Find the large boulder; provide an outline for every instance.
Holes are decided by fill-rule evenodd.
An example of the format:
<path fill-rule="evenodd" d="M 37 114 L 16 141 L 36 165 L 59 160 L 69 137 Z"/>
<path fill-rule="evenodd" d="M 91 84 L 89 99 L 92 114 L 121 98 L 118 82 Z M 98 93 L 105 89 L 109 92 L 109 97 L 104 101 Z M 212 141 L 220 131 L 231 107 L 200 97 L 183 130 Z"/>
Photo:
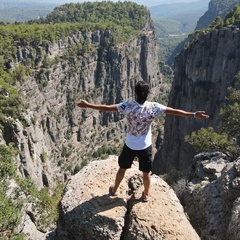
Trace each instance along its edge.
<path fill-rule="evenodd" d="M 193 224 L 202 239 L 215 240 L 235 240 L 239 239 L 240 227 L 239 223 L 240 219 L 239 215 L 240 209 L 240 183 L 239 179 L 240 173 L 240 158 L 239 158 L 232 162 L 228 161 L 226 156 L 218 151 L 213 153 L 200 153 L 194 157 L 190 177 L 184 196 L 185 204 L 185 208 L 188 213 Z"/>
<path fill-rule="evenodd" d="M 174 192 L 160 177 L 153 175 L 150 193 L 150 198 L 148 202 L 142 202 L 141 197 L 143 189 L 142 182 L 142 176 L 138 169 L 138 163 L 134 162 L 132 168 L 127 171 L 118 191 L 118 196 L 110 196 L 108 190 L 110 185 L 112 185 L 118 168 L 117 157 L 112 155 L 109 159 L 105 160 L 93 161 L 70 179 L 66 186 L 60 206 L 61 212 L 57 227 L 57 239 L 66 240 L 72 240 L 103 239 L 110 240 L 125 239 L 129 240 L 134 239 L 143 240 L 152 239 L 176 239 L 181 240 L 192 239 L 190 240 L 200 239 L 189 222 L 179 201 Z"/>

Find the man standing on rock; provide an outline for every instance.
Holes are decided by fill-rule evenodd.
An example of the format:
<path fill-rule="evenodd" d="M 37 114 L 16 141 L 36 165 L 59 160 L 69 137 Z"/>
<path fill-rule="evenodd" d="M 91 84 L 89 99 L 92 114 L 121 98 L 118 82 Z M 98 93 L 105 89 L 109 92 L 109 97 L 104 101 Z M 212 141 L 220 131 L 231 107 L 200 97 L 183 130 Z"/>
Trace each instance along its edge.
<path fill-rule="evenodd" d="M 139 81 L 135 87 L 135 101 L 128 101 L 117 104 L 110 105 L 94 104 L 89 103 L 83 99 L 76 103 L 76 106 L 83 108 L 89 108 L 101 111 L 105 111 L 118 112 L 124 114 L 127 119 L 128 128 L 127 135 L 123 149 L 118 160 L 119 168 L 117 172 L 114 185 L 109 187 L 109 191 L 111 195 L 116 195 L 117 190 L 124 176 L 127 169 L 131 168 L 134 158 L 138 156 L 139 164 L 139 170 L 143 172 L 143 180 L 144 190 L 142 198 L 144 202 L 148 202 L 150 184 L 151 180 L 150 173 L 152 165 L 152 141 L 151 124 L 156 117 L 165 113 L 178 116 L 199 118 L 200 119 L 206 119 L 210 117 L 204 113 L 204 111 L 188 112 L 178 109 L 174 109 L 155 102 L 146 101 L 150 91 L 149 85 L 143 81 Z"/>

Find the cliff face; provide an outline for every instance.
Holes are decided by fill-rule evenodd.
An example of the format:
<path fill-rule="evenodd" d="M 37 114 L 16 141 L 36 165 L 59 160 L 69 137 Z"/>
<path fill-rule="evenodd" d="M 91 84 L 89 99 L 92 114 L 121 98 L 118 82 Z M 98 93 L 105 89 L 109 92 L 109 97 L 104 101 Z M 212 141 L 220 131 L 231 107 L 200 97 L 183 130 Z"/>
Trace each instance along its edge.
<path fill-rule="evenodd" d="M 209 3 L 208 11 L 200 18 L 197 24 L 196 29 L 197 30 L 201 29 L 206 28 L 214 21 L 217 16 L 220 16 L 223 20 L 226 15 L 235 5 L 239 5 L 240 3 L 240 1 L 238 0 L 215 0 L 211 0 Z"/>
<path fill-rule="evenodd" d="M 213 30 L 203 33 L 188 48 L 183 50 L 175 59 L 174 78 L 169 100 L 169 106 L 189 111 L 204 110 L 211 118 L 205 121 L 191 118 L 184 118 L 168 116 L 165 123 L 164 143 L 161 149 L 157 154 L 154 161 L 154 168 L 156 173 L 169 171 L 173 167 L 183 170 L 187 168 L 194 154 L 193 148 L 184 142 L 184 136 L 203 127 L 213 126 L 215 129 L 219 121 L 217 117 L 227 92 L 227 88 L 231 86 L 235 86 L 239 79 L 240 64 L 239 63 L 240 49 L 239 45 L 240 35 L 239 29 L 233 29 L 227 27 L 220 30 Z"/>
<path fill-rule="evenodd" d="M 125 125 L 123 121 L 115 122 L 122 117 L 112 113 L 102 113 L 95 111 L 78 109 L 74 106 L 74 102 L 82 98 L 97 103 L 116 103 L 134 97 L 134 86 L 137 81 L 142 80 L 149 82 L 152 87 L 153 98 L 158 92 L 161 76 L 158 69 L 157 48 L 157 42 L 150 18 L 140 36 L 133 39 L 127 43 L 117 44 L 112 41 L 112 33 L 108 31 L 90 31 L 85 33 L 79 32 L 65 39 L 59 39 L 59 41 L 44 48 L 39 46 L 26 48 L 19 46 L 15 59 L 16 63 L 30 59 L 39 64 L 39 68 L 34 69 L 28 77 L 17 86 L 27 105 L 27 111 L 22 122 L 16 121 L 5 128 L 6 132 L 3 136 L 6 142 L 14 142 L 20 151 L 17 158 L 18 168 L 23 176 L 31 176 L 38 186 L 48 186 L 57 182 L 65 181 L 70 174 L 78 170 L 92 158 L 92 154 L 104 145 L 110 146 L 117 150 L 122 145 L 125 132 Z M 79 42 L 87 42 L 88 51 L 83 54 L 77 54 L 71 50 Z"/>

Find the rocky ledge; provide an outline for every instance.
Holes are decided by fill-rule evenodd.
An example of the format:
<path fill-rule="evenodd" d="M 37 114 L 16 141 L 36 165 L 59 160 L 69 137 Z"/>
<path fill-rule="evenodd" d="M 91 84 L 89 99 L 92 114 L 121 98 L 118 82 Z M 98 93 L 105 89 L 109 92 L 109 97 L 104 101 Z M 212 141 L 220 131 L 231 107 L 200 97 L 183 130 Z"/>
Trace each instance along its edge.
<path fill-rule="evenodd" d="M 138 240 L 159 239 L 184 240 L 189 239 L 193 240 L 200 239 L 188 220 L 180 203 L 175 193 L 169 185 L 156 175 L 152 175 L 152 181 L 150 198 L 148 202 L 142 202 L 141 198 L 143 187 L 141 173 L 138 169 L 138 162 L 134 162 L 133 167 L 126 172 L 126 175 L 121 185 L 117 196 L 110 196 L 108 192 L 109 187 L 114 181 L 115 175 L 118 168 L 117 156 L 111 156 L 106 160 L 93 161 L 70 179 L 66 186 L 60 206 L 61 214 L 57 225 L 56 234 L 56 239 L 66 240 L 70 240 L 104 239 L 108 240 L 115 239 L 127 240 L 138 239 Z"/>
<path fill-rule="evenodd" d="M 192 169 L 189 176 L 189 179 L 184 196 L 185 205 L 185 209 L 188 213 L 190 217 L 194 227 L 200 235 L 201 239 L 216 240 L 240 240 L 240 160 L 239 156 L 235 161 L 231 162 L 228 159 L 226 155 L 220 152 L 213 152 L 209 153 L 205 153 L 201 153 L 195 156 L 193 160 Z"/>

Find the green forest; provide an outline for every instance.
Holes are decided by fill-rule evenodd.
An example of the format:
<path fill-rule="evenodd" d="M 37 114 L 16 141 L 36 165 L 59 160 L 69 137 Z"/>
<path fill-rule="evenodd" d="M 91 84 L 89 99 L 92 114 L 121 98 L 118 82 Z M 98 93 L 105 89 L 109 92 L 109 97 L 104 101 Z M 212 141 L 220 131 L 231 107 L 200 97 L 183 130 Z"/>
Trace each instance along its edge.
<path fill-rule="evenodd" d="M 17 46 L 36 46 L 41 45 L 45 46 L 46 44 L 55 42 L 59 39 L 70 35 L 79 31 L 85 32 L 91 30 L 91 31 L 98 30 L 106 30 L 106 29 L 117 32 L 116 34 L 116 39 L 122 41 L 128 39 L 130 35 L 137 35 L 147 22 L 147 17 L 148 11 L 146 7 L 137 5 L 137 4 L 130 2 L 121 3 L 121 2 L 116 3 L 110 2 L 93 2 L 95 3 L 86 2 L 82 4 L 74 4 L 72 3 L 63 5 L 57 8 L 45 18 L 37 20 L 32 20 L 26 23 L 6 24 L 2 24 L 0 27 L 0 55 L 3 56 L 5 61 L 15 55 Z"/>
<path fill-rule="evenodd" d="M 104 2 L 93 2 L 73 3 L 62 5 L 54 9 L 54 11 L 48 15 L 45 19 L 36 20 L 36 22 L 41 23 L 48 23 L 71 22 L 80 22 L 78 23 L 87 22 L 95 23 L 102 22 L 111 22 L 121 26 L 131 26 L 134 30 L 141 30 L 146 22 L 146 18 L 148 11 L 146 7 L 137 4 L 132 2 L 116 2 L 116 3 L 108 1 L 108 2 L 102 1 Z"/>

